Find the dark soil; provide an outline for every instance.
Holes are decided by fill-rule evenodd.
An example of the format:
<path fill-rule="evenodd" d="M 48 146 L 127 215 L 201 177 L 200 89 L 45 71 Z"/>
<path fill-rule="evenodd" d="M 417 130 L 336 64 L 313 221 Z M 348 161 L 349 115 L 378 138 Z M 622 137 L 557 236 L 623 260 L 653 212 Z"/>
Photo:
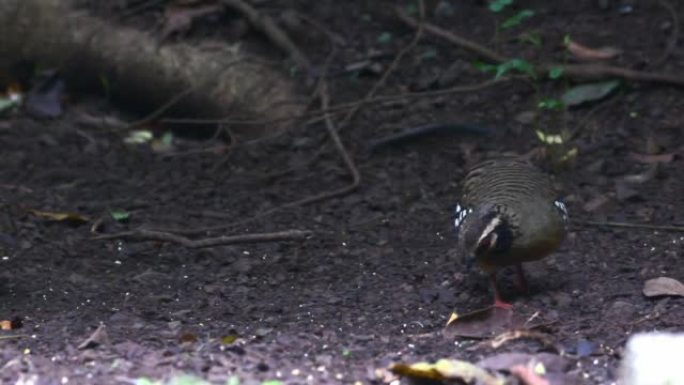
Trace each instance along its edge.
<path fill-rule="evenodd" d="M 288 383 L 368 383 L 376 378 L 375 370 L 391 363 L 454 358 L 475 361 L 502 351 L 537 352 L 548 348 L 533 340 L 513 341 L 496 350 L 472 340 L 444 336 L 441 332 L 451 312 L 480 308 L 492 300 L 485 276 L 467 272 L 455 252 L 451 218 L 465 166 L 477 160 L 504 152 L 523 154 L 541 146 L 521 113 L 535 111 L 540 96 L 557 96 L 565 88 L 558 82 L 542 81 L 538 93 L 525 82 L 512 81 L 477 91 L 368 106 L 340 132 L 363 176 L 359 189 L 352 194 L 314 204 L 287 208 L 250 220 L 259 214 L 289 202 L 349 184 L 348 173 L 320 124 L 293 126 L 286 135 L 232 146 L 228 152 L 198 151 L 221 143 L 178 138 L 173 154 L 160 154 L 146 145 L 124 145 L 122 133 L 78 123 L 83 110 L 70 105 L 64 118 L 43 123 L 22 116 L 0 120 L 1 159 L 0 178 L 0 319 L 15 319 L 20 328 L 0 334 L 0 383 L 126 384 L 140 377 L 163 379 L 175 373 L 191 373 L 219 383 L 237 374 L 246 384 L 276 378 Z M 684 225 L 684 158 L 684 99 L 679 88 L 630 84 L 608 100 L 541 121 L 551 132 L 564 125 L 578 132 L 571 144 L 580 150 L 575 162 L 567 167 L 550 167 L 567 202 L 572 218 L 568 239 L 554 256 L 526 266 L 531 287 L 529 295 L 517 295 L 507 271 L 500 276 L 506 295 L 518 309 L 535 309 L 552 322 L 544 326 L 554 345 L 572 353 L 584 339 L 597 347 L 572 359 L 571 376 L 581 383 L 605 384 L 615 380 L 620 353 L 628 335 L 638 331 L 681 330 L 684 312 L 680 298 L 644 298 L 643 281 L 660 276 L 684 279 L 683 233 L 589 226 L 583 220 Z M 679 44 L 661 66 L 652 65 L 663 53 L 672 26 L 668 12 L 656 2 L 637 2 L 631 10 L 616 0 L 603 9 L 595 1 L 519 2 L 538 13 L 525 26 L 508 33 L 498 45 L 507 55 L 562 60 L 561 38 L 566 34 L 589 46 L 615 45 L 624 51 L 616 65 L 682 74 L 684 53 Z M 325 25 L 346 43 L 330 67 L 333 104 L 360 99 L 378 79 L 377 73 L 344 73 L 345 66 L 382 51 L 373 61 L 386 68 L 394 55 L 412 39 L 414 32 L 401 25 L 382 2 L 271 1 L 264 4 L 274 15 L 289 8 L 302 12 Z M 491 77 L 472 68 L 470 55 L 428 35 L 407 56 L 380 95 L 476 83 Z M 314 231 L 310 240 L 189 249 L 172 243 L 93 239 L 90 226 L 101 218 L 105 234 L 137 228 L 198 229 L 226 225 L 221 231 L 202 232 L 192 237 L 299 229 Z M 424 139 L 371 154 L 369 141 L 418 124 L 447 121 L 464 122 L 495 128 L 494 139 L 461 135 Z M 437 24 L 492 47 L 495 16 L 477 2 L 449 2 L 451 8 L 428 16 Z M 625 175 L 642 174 L 650 166 L 632 155 L 653 152 L 676 154 L 671 162 L 660 163 L 657 174 L 640 183 L 624 184 Z M 292 36 L 320 66 L 328 55 L 327 42 L 321 34 L 292 31 Z M 53 222 L 28 213 L 33 210 L 78 212 L 91 218 L 88 224 Z M 510 38 L 528 29 L 538 32 L 545 43 L 539 49 Z M 102 324 L 107 336 L 81 350 L 76 348 Z M 126 209 L 132 213 L 126 224 L 108 219 L 110 209 Z M 151 9 L 123 22 L 144 25 L 161 9 Z M 265 43 L 251 30 L 252 49 L 264 51 Z M 214 30 L 205 25 L 186 39 L 200 39 Z M 82 97 L 84 107 L 104 116 L 108 112 Z M 227 20 L 209 20 L 219 32 L 230 27 Z M 377 37 L 391 32 L 388 44 Z"/>

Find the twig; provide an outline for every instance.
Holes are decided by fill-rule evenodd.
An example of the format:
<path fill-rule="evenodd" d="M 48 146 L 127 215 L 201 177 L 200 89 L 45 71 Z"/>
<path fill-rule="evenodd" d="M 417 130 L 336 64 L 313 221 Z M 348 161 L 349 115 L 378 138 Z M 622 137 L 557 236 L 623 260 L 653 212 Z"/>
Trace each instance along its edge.
<path fill-rule="evenodd" d="M 374 96 L 378 89 L 384 85 L 389 77 L 394 71 L 403 57 L 415 47 L 423 35 L 423 30 L 425 14 L 424 0 L 417 0 L 420 20 L 417 23 L 416 31 L 411 41 L 398 53 L 380 78 L 367 93 L 363 99 L 351 108 L 338 126 L 342 128 L 345 127 L 351 120 L 361 107 L 368 103 Z"/>
<path fill-rule="evenodd" d="M 498 79 L 490 79 L 483 82 L 470 85 L 456 86 L 439 90 L 435 90 L 397 94 L 381 95 L 374 97 L 367 101 L 363 100 L 344 103 L 332 106 L 326 110 L 318 110 L 288 117 L 273 119 L 253 120 L 231 119 L 213 119 L 191 118 L 164 118 L 159 121 L 163 123 L 180 124 L 195 124 L 199 125 L 212 124 L 261 125 L 271 124 L 285 121 L 308 118 L 310 119 L 307 124 L 314 123 L 323 120 L 326 113 L 333 115 L 355 108 L 360 104 L 372 104 L 389 103 L 405 99 L 412 99 L 442 96 L 457 93 L 463 93 L 472 92 L 487 88 L 513 79 L 509 77 L 502 77 Z"/>
<path fill-rule="evenodd" d="M 312 231 L 294 230 L 290 230 L 278 232 L 262 233 L 251 233 L 228 236 L 222 236 L 195 240 L 182 236 L 173 233 L 141 229 L 99 236 L 92 238 L 98 240 L 125 239 L 131 241 L 158 241 L 174 243 L 190 248 L 201 248 L 242 243 L 255 243 L 305 239 L 312 235 Z"/>
<path fill-rule="evenodd" d="M 674 75 L 632 70 L 627 68 L 617 67 L 600 64 L 572 64 L 550 63 L 542 63 L 535 66 L 537 73 L 541 76 L 545 76 L 551 68 L 559 68 L 563 70 L 563 75 L 570 78 L 588 78 L 617 77 L 627 80 L 671 84 L 679 86 L 684 86 L 684 77 Z M 418 28 L 422 25 L 425 31 L 440 37 L 485 59 L 499 64 L 511 60 L 485 47 L 432 24 L 423 21 L 420 22 L 399 10 L 398 14 L 401 21 L 414 28 Z"/>
<path fill-rule="evenodd" d="M 676 46 L 679 38 L 679 19 L 677 11 L 673 5 L 667 0 L 659 0 L 659 3 L 669 12 L 672 19 L 672 32 L 669 38 L 664 51 L 662 55 L 658 59 L 654 61 L 653 65 L 657 66 L 665 62 L 672 52 Z"/>
<path fill-rule="evenodd" d="M 401 8 L 397 8 L 397 15 L 401 21 L 416 29 L 422 25 L 425 31 L 442 38 L 454 44 L 478 55 L 485 59 L 499 63 L 507 61 L 507 58 L 485 47 L 467 39 L 461 37 L 451 32 L 425 21 L 420 22 L 405 13 Z"/>
<path fill-rule="evenodd" d="M 656 230 L 678 232 L 684 232 L 684 226 L 666 225 L 655 225 L 634 223 L 624 222 L 600 221 L 579 220 L 575 220 L 574 223 L 585 225 L 605 227 L 626 228 L 648 230 Z"/>
<path fill-rule="evenodd" d="M 222 0 L 222 3 L 238 11 L 244 15 L 254 27 L 258 29 L 262 32 L 279 48 L 287 53 L 300 65 L 306 69 L 310 68 L 310 61 L 306 56 L 289 37 L 270 17 L 261 13 L 250 5 L 241 0 Z"/>
<path fill-rule="evenodd" d="M 141 126 L 157 119 L 177 103 L 190 94 L 195 90 L 195 87 L 190 87 L 185 90 L 173 96 L 166 102 L 155 110 L 150 113 L 146 116 L 138 120 L 132 122 L 124 126 L 120 127 L 115 127 L 110 131 L 126 131 Z"/>

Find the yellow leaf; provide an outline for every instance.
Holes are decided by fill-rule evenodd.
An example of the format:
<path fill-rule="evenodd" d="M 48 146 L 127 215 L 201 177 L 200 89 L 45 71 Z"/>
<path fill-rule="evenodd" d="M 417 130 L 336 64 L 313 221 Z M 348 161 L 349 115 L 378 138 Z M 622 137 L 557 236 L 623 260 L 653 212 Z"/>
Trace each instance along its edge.
<path fill-rule="evenodd" d="M 65 221 L 77 223 L 87 223 L 90 219 L 86 216 L 77 213 L 69 212 L 59 212 L 43 211 L 32 209 L 30 209 L 29 212 L 34 215 L 50 220 L 55 221 Z"/>

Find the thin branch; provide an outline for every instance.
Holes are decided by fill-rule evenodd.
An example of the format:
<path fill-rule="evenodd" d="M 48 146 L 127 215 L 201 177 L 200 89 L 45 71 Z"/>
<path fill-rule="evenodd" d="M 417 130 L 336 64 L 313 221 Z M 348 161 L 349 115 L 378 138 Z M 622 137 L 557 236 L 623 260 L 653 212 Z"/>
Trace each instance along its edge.
<path fill-rule="evenodd" d="M 684 232 L 684 226 L 666 225 L 657 225 L 623 222 L 601 221 L 596 221 L 580 220 L 578 221 L 572 221 L 578 224 L 593 226 L 605 227 L 624 228 L 634 229 L 649 230 L 655 230 L 677 232 Z"/>
<path fill-rule="evenodd" d="M 551 68 L 562 68 L 564 76 L 571 78 L 589 78 L 618 77 L 627 80 L 645 82 L 649 82 L 670 84 L 680 86 L 684 86 L 684 77 L 674 75 L 632 70 L 625 68 L 599 64 L 572 64 L 550 63 L 542 63 L 535 66 L 537 73 L 541 76 L 545 76 Z M 500 64 L 511 60 L 479 44 L 464 38 L 437 26 L 423 21 L 419 21 L 398 10 L 398 15 L 401 21 L 414 28 L 418 28 L 422 25 L 425 31 L 442 38 L 457 46 L 465 49 L 489 61 Z"/>
<path fill-rule="evenodd" d="M 139 229 L 135 230 L 99 236 L 92 238 L 95 240 L 103 240 L 122 239 L 132 241 L 157 241 L 175 243 L 190 248 L 203 248 L 242 243 L 255 243 L 306 239 L 312 235 L 312 231 L 293 230 L 265 233 L 250 233 L 228 236 L 223 236 L 208 238 L 194 240 L 186 237 L 171 233 L 151 230 Z"/>
<path fill-rule="evenodd" d="M 308 118 L 307 124 L 313 123 L 323 120 L 326 114 L 336 115 L 350 109 L 357 108 L 359 104 L 364 104 L 368 105 L 373 104 L 389 103 L 407 99 L 413 99 L 435 97 L 458 93 L 465 93 L 477 91 L 483 89 L 511 80 L 511 77 L 502 77 L 498 79 L 489 79 L 483 82 L 470 85 L 456 86 L 444 89 L 396 94 L 381 95 L 374 97 L 369 100 L 358 100 L 334 105 L 326 110 L 318 110 L 288 117 L 273 119 L 254 120 L 234 119 L 213 119 L 191 118 L 164 118 L 159 121 L 163 123 L 178 124 L 195 124 L 199 125 L 214 124 L 265 125 L 287 121 Z"/>
<path fill-rule="evenodd" d="M 270 40 L 274 44 L 279 48 L 290 55 L 297 63 L 306 69 L 310 68 L 310 61 L 306 56 L 280 27 L 267 15 L 263 14 L 247 3 L 241 0 L 220 0 L 226 5 L 238 11 L 244 15 L 252 25 L 266 35 Z"/>
<path fill-rule="evenodd" d="M 419 21 L 408 15 L 400 8 L 396 8 L 397 15 L 401 21 L 413 28 L 417 29 L 422 27 L 425 31 L 442 38 L 483 58 L 494 62 L 501 63 L 509 60 L 505 57 L 492 50 L 467 39 L 461 37 L 451 32 L 425 21 Z"/>
<path fill-rule="evenodd" d="M 378 89 L 384 85 L 389 77 L 394 71 L 404 56 L 412 50 L 417 45 L 423 34 L 423 30 L 425 15 L 425 8 L 423 0 L 417 0 L 419 12 L 419 21 L 417 22 L 416 31 L 412 40 L 398 53 L 380 78 L 367 93 L 363 99 L 349 110 L 347 114 L 339 124 L 340 127 L 345 127 L 351 120 L 361 107 L 367 104 L 374 96 Z"/>

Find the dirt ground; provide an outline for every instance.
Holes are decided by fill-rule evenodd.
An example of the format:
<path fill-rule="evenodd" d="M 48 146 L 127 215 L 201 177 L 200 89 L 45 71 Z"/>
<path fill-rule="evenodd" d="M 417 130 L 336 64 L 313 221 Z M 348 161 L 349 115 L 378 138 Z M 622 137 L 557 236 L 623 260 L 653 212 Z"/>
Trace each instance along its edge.
<path fill-rule="evenodd" d="M 0 218 L 0 318 L 21 321 L 18 329 L 0 332 L 0 382 L 4 384 L 126 384 L 142 377 L 160 379 L 187 372 L 220 384 L 235 375 L 248 384 L 275 379 L 289 384 L 378 383 L 375 371 L 392 363 L 457 358 L 474 362 L 501 352 L 567 352 L 569 365 L 560 383 L 607 384 L 614 382 L 625 338 L 638 331 L 682 330 L 684 315 L 681 298 L 646 298 L 641 291 L 645 280 L 660 276 L 684 279 L 682 252 L 684 233 L 587 225 L 588 220 L 684 226 L 684 158 L 684 99 L 681 88 L 631 83 L 604 101 L 568 111 L 560 120 L 543 119 L 552 132 L 560 124 L 577 130 L 571 144 L 580 150 L 572 167 L 551 169 L 572 214 L 569 235 L 560 250 L 547 259 L 526 265 L 531 288 L 529 295 L 516 295 L 508 271 L 501 276 L 505 294 L 518 309 L 533 309 L 550 322 L 543 329 L 555 350 L 535 340 L 515 340 L 495 349 L 480 340 L 446 336 L 441 332 L 451 312 L 480 308 L 492 299 L 485 276 L 465 270 L 455 251 L 452 216 L 465 166 L 477 160 L 504 152 L 523 154 L 541 146 L 525 117 L 535 113 L 540 96 L 557 97 L 564 85 L 543 81 L 538 91 L 523 81 L 510 81 L 474 92 L 407 100 L 364 107 L 341 134 L 363 177 L 358 191 L 342 197 L 256 216 L 286 203 L 349 184 L 349 176 L 320 123 L 292 127 L 285 135 L 234 146 L 227 152 L 197 151 L 221 144 L 214 140 L 177 139 L 175 153 L 161 154 L 144 145 L 125 145 L 122 133 L 77 123 L 84 110 L 105 115 L 115 107 L 81 98 L 80 106 L 67 106 L 67 114 L 59 120 L 40 122 L 23 116 L 1 119 Z M 615 46 L 623 51 L 615 65 L 682 74 L 684 59 L 681 43 L 658 65 L 673 27 L 670 15 L 660 2 L 580 1 L 519 1 L 518 6 L 535 10 L 537 15 L 507 37 L 534 30 L 544 39 L 540 49 L 508 37 L 498 42 L 500 50 L 511 56 L 563 60 L 562 39 L 566 33 L 588 46 Z M 359 100 L 379 78 L 377 71 L 348 72 L 348 65 L 367 59 L 384 69 L 414 35 L 381 2 L 269 1 L 262 5 L 274 15 L 287 9 L 305 13 L 338 35 L 345 44 L 330 69 L 333 103 Z M 426 34 L 379 93 L 385 95 L 478 83 L 492 77 L 471 67 L 472 56 Z M 203 229 L 224 224 L 224 229 L 192 235 L 198 237 L 295 229 L 312 231 L 312 237 L 302 240 L 190 249 L 171 243 L 92 239 L 91 224 L 101 218 L 105 234 L 137 228 Z M 486 45 L 493 45 L 495 16 L 479 2 L 444 2 L 438 13 L 428 12 L 431 21 Z M 422 123 L 465 122 L 495 128 L 493 138 L 458 135 L 420 140 L 374 153 L 367 148 L 372 140 Z M 320 34 L 291 33 L 315 63 L 324 63 L 328 43 Z M 91 218 L 86 225 L 49 221 L 29 213 L 30 209 L 77 212 Z M 230 30 L 234 17 L 210 21 L 183 38 L 204 38 L 209 32 Z M 143 25 L 160 14 L 160 8 L 152 8 L 124 22 Z M 652 158 L 633 154 L 675 154 L 649 173 Z M 125 224 L 109 220 L 109 210 L 127 210 L 132 214 Z M 106 335 L 84 348 L 78 347 L 102 324 Z M 640 183 L 624 183 L 629 175 L 640 175 Z M 256 41 L 256 51 L 268 43 Z M 94 5 L 93 12 L 108 12 Z"/>

